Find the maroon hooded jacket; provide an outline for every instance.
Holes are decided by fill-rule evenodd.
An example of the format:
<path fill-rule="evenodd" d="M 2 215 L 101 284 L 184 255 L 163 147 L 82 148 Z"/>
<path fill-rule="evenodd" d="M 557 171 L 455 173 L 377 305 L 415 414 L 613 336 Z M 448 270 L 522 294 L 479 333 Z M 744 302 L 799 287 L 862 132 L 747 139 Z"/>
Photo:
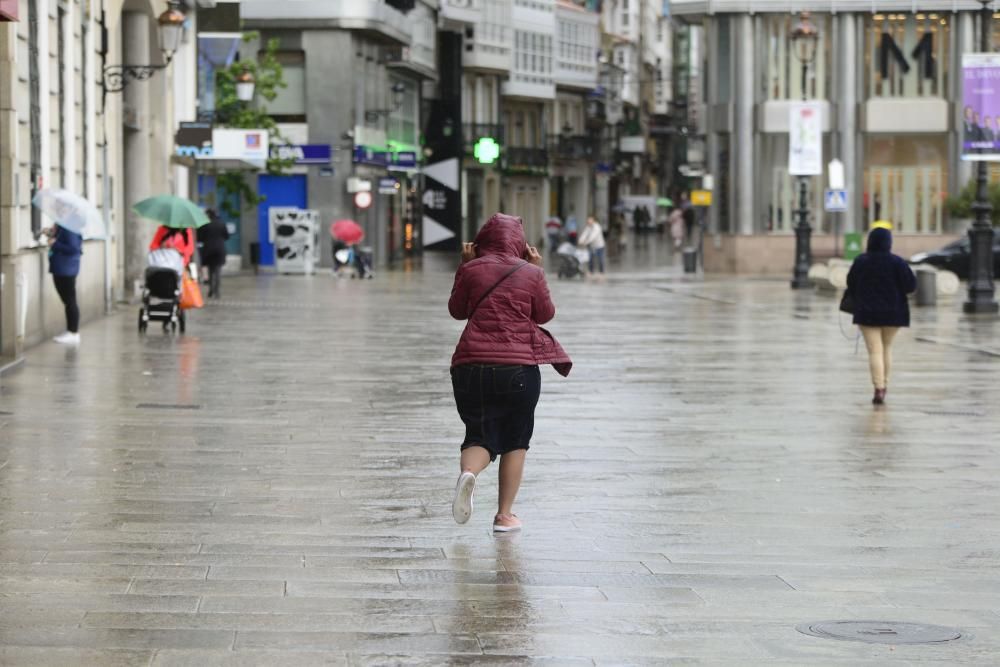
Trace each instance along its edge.
<path fill-rule="evenodd" d="M 468 321 L 452 360 L 452 366 L 468 364 L 551 365 L 563 376 L 568 375 L 572 366 L 571 360 L 553 336 L 540 326 L 555 317 L 555 310 L 542 269 L 533 265 L 524 266 L 509 276 L 476 308 L 476 303 L 513 267 L 524 262 L 527 247 L 522 221 L 518 217 L 497 213 L 485 224 L 476 237 L 477 257 L 463 264 L 457 271 L 449 303 L 449 312 L 455 319 Z"/>

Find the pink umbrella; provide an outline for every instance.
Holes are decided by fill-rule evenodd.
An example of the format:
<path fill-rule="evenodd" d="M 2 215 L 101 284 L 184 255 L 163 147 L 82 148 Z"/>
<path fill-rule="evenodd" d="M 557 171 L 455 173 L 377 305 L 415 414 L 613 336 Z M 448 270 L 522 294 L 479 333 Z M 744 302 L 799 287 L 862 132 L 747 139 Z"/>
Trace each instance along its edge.
<path fill-rule="evenodd" d="M 331 226 L 330 231 L 332 236 L 348 244 L 352 245 L 358 243 L 363 239 L 365 235 L 364 231 L 355 221 L 347 219 L 336 220 Z"/>

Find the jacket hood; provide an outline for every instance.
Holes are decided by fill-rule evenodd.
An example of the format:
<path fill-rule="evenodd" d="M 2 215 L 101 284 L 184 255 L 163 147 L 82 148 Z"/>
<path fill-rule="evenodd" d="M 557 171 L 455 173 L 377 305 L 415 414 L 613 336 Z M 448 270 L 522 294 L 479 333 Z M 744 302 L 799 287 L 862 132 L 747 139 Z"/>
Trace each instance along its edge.
<path fill-rule="evenodd" d="M 482 257 L 488 255 L 512 256 L 518 258 L 523 257 L 526 250 L 526 244 L 522 218 L 498 212 L 494 214 L 480 230 L 476 236 L 477 256 Z"/>
<path fill-rule="evenodd" d="M 890 252 L 892 245 L 892 235 L 889 230 L 882 228 L 876 228 L 869 233 L 867 247 L 867 252 Z"/>

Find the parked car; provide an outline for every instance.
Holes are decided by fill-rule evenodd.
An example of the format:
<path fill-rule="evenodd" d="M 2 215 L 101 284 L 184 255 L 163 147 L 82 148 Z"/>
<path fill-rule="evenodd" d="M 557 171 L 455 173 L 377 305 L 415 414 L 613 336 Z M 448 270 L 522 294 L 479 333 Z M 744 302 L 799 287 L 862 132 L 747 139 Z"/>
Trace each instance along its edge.
<path fill-rule="evenodd" d="M 964 237 L 947 245 L 940 249 L 916 254 L 910 258 L 910 264 L 929 264 L 938 268 L 954 272 L 962 280 L 968 280 L 970 271 L 970 241 L 968 237 Z M 993 248 L 993 271 L 995 277 L 1000 277 L 1000 233 L 995 233 Z"/>

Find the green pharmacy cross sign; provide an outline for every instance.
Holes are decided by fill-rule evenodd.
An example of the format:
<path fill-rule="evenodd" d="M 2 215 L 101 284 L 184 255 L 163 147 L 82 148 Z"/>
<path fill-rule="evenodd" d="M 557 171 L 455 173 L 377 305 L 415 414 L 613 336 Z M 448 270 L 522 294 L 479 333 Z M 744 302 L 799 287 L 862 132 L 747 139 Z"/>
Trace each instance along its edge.
<path fill-rule="evenodd" d="M 481 163 L 486 164 L 491 164 L 500 156 L 500 146 L 492 137 L 481 137 L 475 145 L 473 153 L 475 158 Z"/>

